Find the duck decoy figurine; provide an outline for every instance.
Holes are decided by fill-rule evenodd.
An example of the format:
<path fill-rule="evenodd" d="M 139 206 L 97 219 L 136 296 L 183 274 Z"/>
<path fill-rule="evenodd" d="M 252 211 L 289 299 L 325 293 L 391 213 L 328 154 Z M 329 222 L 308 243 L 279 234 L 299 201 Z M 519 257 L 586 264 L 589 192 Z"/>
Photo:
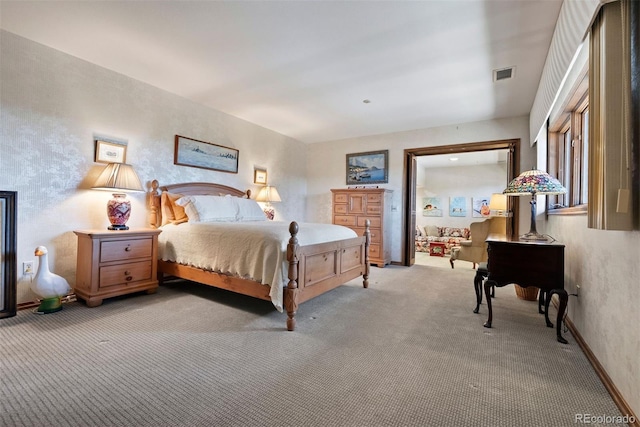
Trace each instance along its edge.
<path fill-rule="evenodd" d="M 32 291 L 42 298 L 41 303 L 35 312 L 44 314 L 56 312 L 62 310 L 61 297 L 66 295 L 70 292 L 71 288 L 68 282 L 62 277 L 50 272 L 48 264 L 48 251 L 46 247 L 42 246 L 38 246 L 35 250 L 35 255 L 39 257 L 38 269 L 34 279 L 30 286 Z"/>

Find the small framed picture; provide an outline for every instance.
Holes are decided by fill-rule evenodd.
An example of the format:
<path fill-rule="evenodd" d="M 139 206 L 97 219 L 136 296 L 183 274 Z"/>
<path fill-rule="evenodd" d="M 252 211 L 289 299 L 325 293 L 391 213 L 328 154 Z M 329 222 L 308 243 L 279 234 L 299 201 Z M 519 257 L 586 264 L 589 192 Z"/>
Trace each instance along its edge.
<path fill-rule="evenodd" d="M 254 183 L 257 184 L 262 184 L 266 185 L 267 183 L 267 170 L 255 169 L 254 172 Z"/>
<path fill-rule="evenodd" d="M 127 146 L 125 145 L 99 140 L 95 140 L 96 145 L 95 150 L 95 162 L 104 163 L 126 163 L 126 152 Z"/>

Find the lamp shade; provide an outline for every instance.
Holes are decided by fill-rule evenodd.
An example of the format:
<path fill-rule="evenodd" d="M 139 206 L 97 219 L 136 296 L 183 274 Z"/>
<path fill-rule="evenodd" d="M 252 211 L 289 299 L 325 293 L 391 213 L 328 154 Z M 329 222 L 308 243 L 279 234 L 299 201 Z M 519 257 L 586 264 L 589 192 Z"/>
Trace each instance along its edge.
<path fill-rule="evenodd" d="M 503 194 L 510 196 L 515 196 L 537 194 L 544 195 L 563 194 L 567 192 L 567 191 L 558 180 L 554 178 L 544 171 L 534 169 L 522 173 L 511 181 L 503 192 Z"/>
<path fill-rule="evenodd" d="M 132 166 L 128 164 L 113 163 L 109 163 L 102 172 L 92 188 L 100 190 L 121 191 L 143 191 L 143 190 L 140 180 Z"/>
<path fill-rule="evenodd" d="M 489 205 L 490 213 L 491 216 L 506 216 L 507 206 L 507 195 L 500 193 L 494 193 L 491 197 Z"/>
<path fill-rule="evenodd" d="M 263 202 L 281 202 L 280 196 L 276 188 L 272 186 L 264 186 L 259 192 L 256 198 L 256 201 Z"/>
<path fill-rule="evenodd" d="M 127 230 L 130 228 L 126 224 L 129 218 L 131 211 L 131 205 L 130 201 L 126 199 L 124 192 L 141 192 L 143 189 L 140 180 L 132 166 L 128 164 L 110 163 L 105 168 L 100 175 L 92 188 L 99 190 L 108 190 L 113 191 L 113 198 L 107 202 L 107 213 L 111 226 L 108 227 L 109 230 Z"/>
<path fill-rule="evenodd" d="M 536 225 L 536 195 L 550 195 L 567 193 L 567 191 L 558 180 L 552 177 L 544 171 L 534 169 L 522 173 L 511 181 L 503 193 L 510 196 L 532 195 L 532 200 L 530 201 L 531 207 L 531 227 L 529 233 L 520 236 L 520 240 L 533 241 L 546 241 L 547 237 L 537 232 Z"/>

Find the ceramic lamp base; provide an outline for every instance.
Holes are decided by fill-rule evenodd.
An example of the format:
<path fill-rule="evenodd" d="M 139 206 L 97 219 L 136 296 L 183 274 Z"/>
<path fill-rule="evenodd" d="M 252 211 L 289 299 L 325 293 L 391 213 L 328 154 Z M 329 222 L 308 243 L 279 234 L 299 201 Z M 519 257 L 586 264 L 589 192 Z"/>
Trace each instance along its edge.
<path fill-rule="evenodd" d="M 274 220 L 275 215 L 275 211 L 273 207 L 268 206 L 263 209 L 263 210 L 266 216 L 269 220 Z"/>
<path fill-rule="evenodd" d="M 126 195 L 121 193 L 114 193 L 112 199 L 108 201 L 107 208 L 107 214 L 111 225 L 107 228 L 110 230 L 127 230 L 130 228 L 126 224 L 129 218 L 131 211 L 131 205 L 130 200 L 126 199 Z"/>
<path fill-rule="evenodd" d="M 62 305 L 60 297 L 52 297 L 50 298 L 46 298 L 42 299 L 39 306 L 35 311 L 37 313 L 44 314 L 53 313 L 62 310 Z"/>

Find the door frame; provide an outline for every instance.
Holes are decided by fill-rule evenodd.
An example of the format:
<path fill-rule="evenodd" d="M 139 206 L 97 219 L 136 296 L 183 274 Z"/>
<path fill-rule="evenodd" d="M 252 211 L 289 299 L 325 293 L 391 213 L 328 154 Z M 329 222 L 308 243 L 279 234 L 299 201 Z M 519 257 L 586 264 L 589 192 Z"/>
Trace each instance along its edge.
<path fill-rule="evenodd" d="M 459 144 L 404 149 L 403 199 L 402 242 L 401 241 L 402 254 L 401 265 L 412 266 L 415 260 L 415 244 L 416 202 L 416 157 L 431 155 L 477 152 L 508 149 L 507 164 L 507 180 L 505 184 L 505 188 L 510 181 L 518 175 L 520 164 L 520 139 L 511 139 L 487 141 Z M 514 218 L 518 218 L 518 204 L 509 196 L 507 202 L 507 209 L 512 212 L 512 216 L 507 218 L 507 236 L 513 237 L 518 235 L 518 224 Z"/>

